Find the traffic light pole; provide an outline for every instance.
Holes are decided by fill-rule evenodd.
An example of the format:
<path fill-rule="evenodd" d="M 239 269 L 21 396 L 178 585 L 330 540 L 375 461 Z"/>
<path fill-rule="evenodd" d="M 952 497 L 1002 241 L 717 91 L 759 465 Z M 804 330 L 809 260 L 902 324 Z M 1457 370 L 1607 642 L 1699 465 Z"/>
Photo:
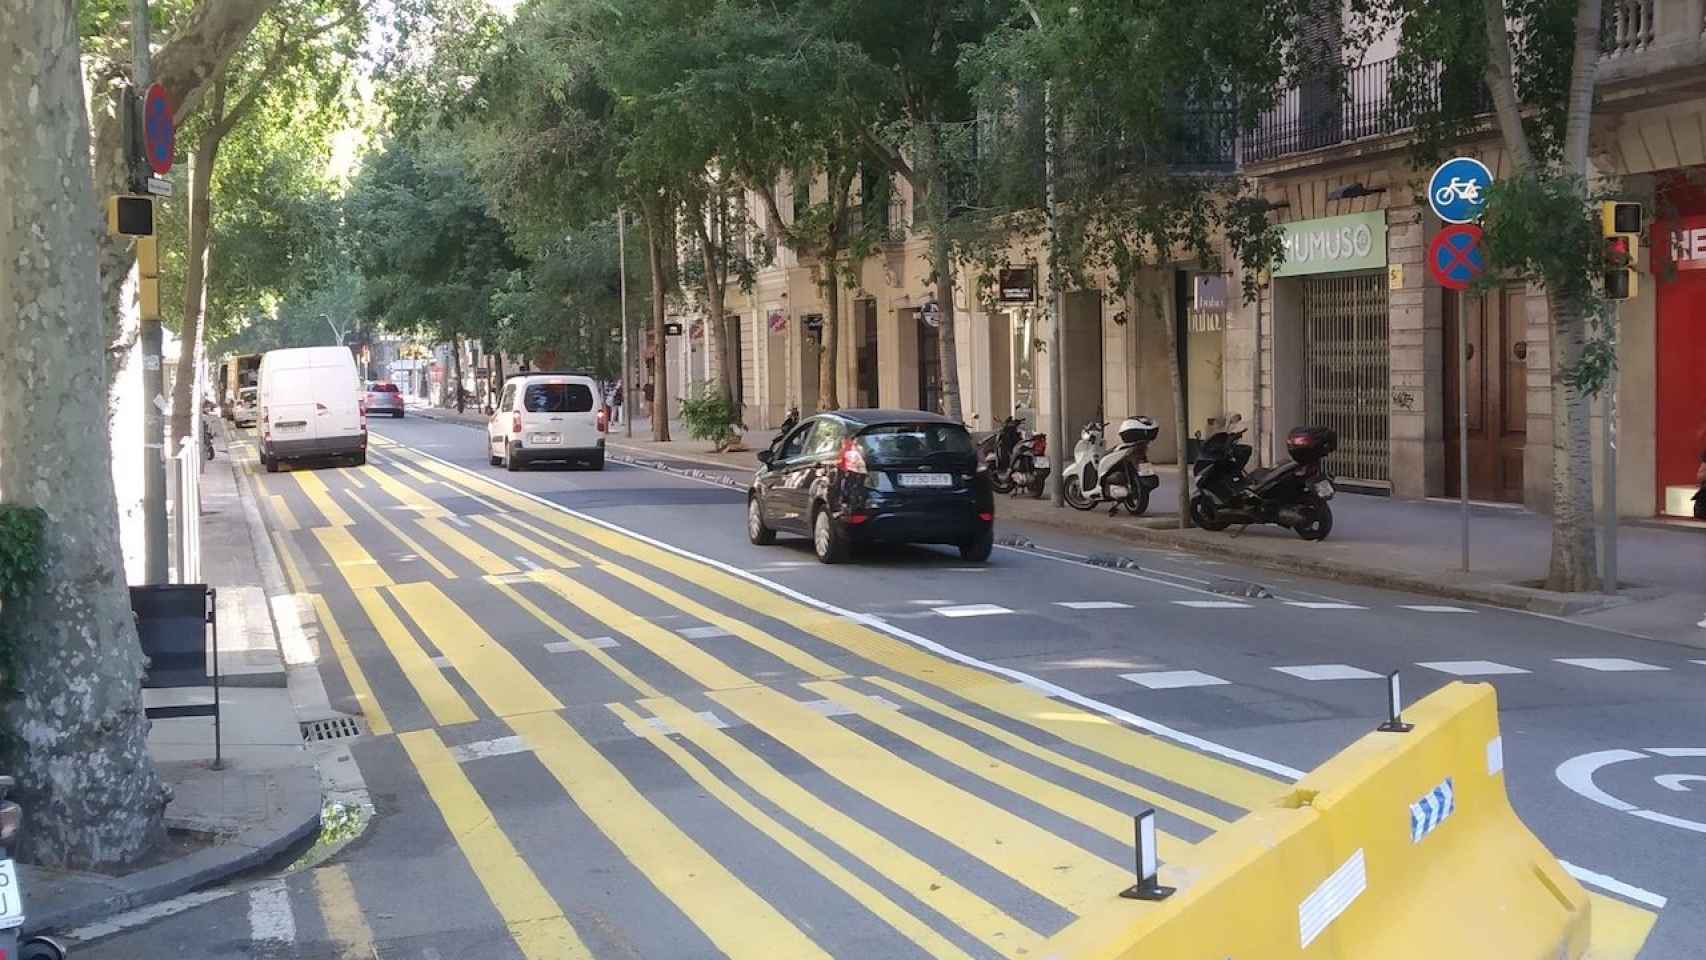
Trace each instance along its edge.
<path fill-rule="evenodd" d="M 138 285 L 140 315 L 139 342 L 142 356 L 143 444 L 144 582 L 148 584 L 168 583 L 168 530 L 166 512 L 166 487 L 164 385 L 162 357 L 162 327 L 158 313 L 147 308 L 140 293 L 142 280 L 139 266 Z M 151 82 L 148 0 L 130 0 L 134 99 L 140 114 L 134 120 L 140 130 L 144 120 L 140 113 L 142 98 Z M 139 180 L 142 174 L 134 168 L 130 171 L 132 182 Z M 154 237 L 139 238 L 138 243 L 154 243 Z M 140 158 L 130 157 L 131 162 L 139 162 Z"/>
<path fill-rule="evenodd" d="M 1617 496 L 1617 370 L 1614 363 L 1603 390 L 1602 433 L 1603 500 L 1602 507 L 1602 590 L 1610 596 L 1618 593 L 1617 533 L 1618 521 Z M 1614 312 L 1613 330 L 1618 318 Z M 1615 355 L 1615 339 L 1612 349 Z M 1613 311 L 1620 312 L 1614 305 Z"/>

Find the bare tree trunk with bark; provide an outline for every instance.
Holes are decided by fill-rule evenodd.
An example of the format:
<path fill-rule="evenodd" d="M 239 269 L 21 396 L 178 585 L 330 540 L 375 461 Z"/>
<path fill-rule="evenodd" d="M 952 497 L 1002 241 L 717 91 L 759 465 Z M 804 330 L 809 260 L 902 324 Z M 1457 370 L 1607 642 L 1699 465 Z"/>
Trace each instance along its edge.
<path fill-rule="evenodd" d="M 1190 508 L 1191 490 L 1189 467 L 1185 454 L 1187 437 L 1189 432 L 1188 414 L 1185 396 L 1177 325 L 1173 311 L 1164 308 L 1160 302 L 1156 302 L 1154 311 L 1165 333 L 1164 338 L 1173 408 L 1172 428 L 1177 441 L 1179 475 L 1178 494 L 1178 523 L 1181 530 L 1193 526 Z M 1143 292 L 1134 292 L 1135 297 L 1144 297 Z"/>
<path fill-rule="evenodd" d="M 653 441 L 666 442 L 670 441 L 669 376 L 667 358 L 667 340 L 666 297 L 668 289 L 670 262 L 673 246 L 674 230 L 668 222 L 669 204 L 659 195 L 647 199 L 642 205 L 642 212 L 647 226 L 648 250 L 652 297 L 652 331 L 654 339 L 653 394 L 651 416 Z"/>
<path fill-rule="evenodd" d="M 0 383 L 0 489 L 8 501 L 46 514 L 42 571 L 22 600 L 0 609 L 0 626 L 15 645 L 16 675 L 4 679 L 18 691 L 4 705 L 4 769 L 15 777 L 30 827 L 19 834 L 20 852 L 36 863 L 77 867 L 134 861 L 164 836 L 162 816 L 168 797 L 147 748 L 148 729 L 140 689 L 143 662 L 123 578 L 105 405 L 88 403 L 90 392 L 105 393 L 108 335 L 102 317 L 96 238 L 102 233 L 90 159 L 90 137 L 79 60 L 77 4 L 70 0 L 0 0 L 0 227 Z"/>
<path fill-rule="evenodd" d="M 464 412 L 466 399 L 463 387 L 463 378 L 461 362 L 462 349 L 462 342 L 459 335 L 453 335 L 451 341 L 451 375 L 453 383 L 451 390 L 450 403 L 458 413 Z"/>
<path fill-rule="evenodd" d="M 840 409 L 839 392 L 839 371 L 841 340 L 840 295 L 841 278 L 839 274 L 838 252 L 832 252 L 830 258 L 824 261 L 824 289 L 826 308 L 820 339 L 821 354 L 819 367 L 818 408 L 825 411 Z"/>

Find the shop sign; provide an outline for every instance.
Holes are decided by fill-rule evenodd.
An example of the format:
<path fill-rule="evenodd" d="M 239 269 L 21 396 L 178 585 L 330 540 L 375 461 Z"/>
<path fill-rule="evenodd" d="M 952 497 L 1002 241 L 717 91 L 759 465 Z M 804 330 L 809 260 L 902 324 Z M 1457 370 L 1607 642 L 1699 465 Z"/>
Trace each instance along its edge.
<path fill-rule="evenodd" d="M 1187 318 L 1189 333 L 1214 333 L 1223 330 L 1229 306 L 1227 277 L 1222 274 L 1199 273 L 1194 276 L 1194 300 Z"/>
<path fill-rule="evenodd" d="M 1670 231 L 1670 249 L 1672 262 L 1677 270 L 1706 270 L 1706 218 L 1689 218 Z"/>
<path fill-rule="evenodd" d="M 1282 277 L 1385 268 L 1387 255 L 1386 242 L 1387 227 L 1385 215 L 1382 211 L 1352 214 L 1282 224 L 1284 244 L 1284 261 L 1272 274 Z"/>
<path fill-rule="evenodd" d="M 1032 303 L 1036 300 L 1035 277 L 1035 269 L 1031 267 L 1022 268 L 1003 268 L 998 271 L 998 298 L 1001 303 Z"/>
<path fill-rule="evenodd" d="M 938 304 L 933 300 L 924 303 L 920 309 L 919 314 L 921 321 L 932 328 L 940 326 L 941 322 L 941 310 Z"/>
<path fill-rule="evenodd" d="M 681 322 L 667 322 L 665 325 L 665 332 L 666 336 L 678 336 L 682 334 L 683 328 Z"/>
<path fill-rule="evenodd" d="M 808 336 L 816 338 L 821 338 L 824 321 L 823 315 L 818 314 L 808 314 L 803 319 L 803 326 Z"/>

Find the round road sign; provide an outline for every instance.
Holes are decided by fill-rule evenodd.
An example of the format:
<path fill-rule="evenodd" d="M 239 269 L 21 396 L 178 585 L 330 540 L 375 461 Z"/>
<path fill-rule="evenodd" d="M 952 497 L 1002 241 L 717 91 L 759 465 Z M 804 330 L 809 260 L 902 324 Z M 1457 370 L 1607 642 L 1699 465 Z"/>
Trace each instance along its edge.
<path fill-rule="evenodd" d="M 1430 245 L 1427 257 L 1427 265 L 1430 273 L 1442 287 L 1452 290 L 1464 290 L 1486 270 L 1485 256 L 1481 248 L 1482 230 L 1475 225 L 1453 225 L 1440 230 Z"/>
<path fill-rule="evenodd" d="M 1441 164 L 1431 176 L 1428 187 L 1428 200 L 1433 211 L 1445 222 L 1458 224 L 1471 222 L 1481 216 L 1486 202 L 1486 191 L 1493 181 L 1492 173 L 1484 163 L 1472 157 L 1457 157 Z"/>
<path fill-rule="evenodd" d="M 172 110 L 163 87 L 157 83 L 149 86 L 144 103 L 145 150 L 149 166 L 155 174 L 163 176 L 172 169 L 175 143 L 175 127 L 172 115 Z"/>

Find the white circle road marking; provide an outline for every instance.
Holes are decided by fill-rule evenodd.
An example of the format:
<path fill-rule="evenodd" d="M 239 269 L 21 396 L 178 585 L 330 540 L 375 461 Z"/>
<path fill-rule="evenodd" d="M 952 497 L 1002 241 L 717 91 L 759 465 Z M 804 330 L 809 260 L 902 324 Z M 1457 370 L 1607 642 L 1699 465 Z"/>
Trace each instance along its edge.
<path fill-rule="evenodd" d="M 1706 748 L 1680 748 L 1647 748 L 1645 752 L 1621 749 L 1598 751 L 1576 756 L 1559 765 L 1555 772 L 1559 781 L 1576 793 L 1601 805 L 1643 819 L 1706 835 L 1706 823 L 1640 808 L 1603 791 L 1594 782 L 1594 774 L 1602 768 L 1617 763 L 1654 758 L 1706 758 Z M 1669 790 L 1682 791 L 1689 789 L 1681 784 L 1689 780 L 1706 781 L 1706 776 L 1691 775 L 1655 776 L 1655 782 Z"/>

